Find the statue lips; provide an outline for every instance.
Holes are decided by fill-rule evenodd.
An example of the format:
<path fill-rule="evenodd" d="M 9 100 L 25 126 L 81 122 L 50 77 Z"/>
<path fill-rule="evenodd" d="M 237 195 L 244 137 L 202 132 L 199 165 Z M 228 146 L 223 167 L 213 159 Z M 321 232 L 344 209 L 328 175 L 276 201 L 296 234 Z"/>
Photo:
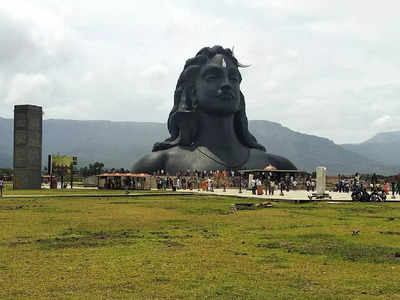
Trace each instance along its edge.
<path fill-rule="evenodd" d="M 226 101 L 230 101 L 234 99 L 234 97 L 233 93 L 229 92 L 222 92 L 217 95 L 218 98 L 223 100 Z"/>

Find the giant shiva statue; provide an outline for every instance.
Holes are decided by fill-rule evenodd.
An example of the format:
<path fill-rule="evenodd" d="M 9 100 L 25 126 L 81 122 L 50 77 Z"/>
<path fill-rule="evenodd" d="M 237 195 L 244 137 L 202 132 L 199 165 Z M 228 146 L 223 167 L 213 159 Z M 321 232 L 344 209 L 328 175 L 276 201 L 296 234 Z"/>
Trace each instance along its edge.
<path fill-rule="evenodd" d="M 248 122 L 245 110 L 245 100 L 240 88 L 242 78 L 238 68 L 243 67 L 237 60 L 230 49 L 225 49 L 220 46 L 202 48 L 194 58 L 188 59 L 178 80 L 174 96 L 174 105 L 169 115 L 168 122 L 168 129 L 171 136 L 164 141 L 155 144 L 151 153 L 138 160 L 134 165 L 132 171 L 136 173 L 152 173 L 157 170 L 163 169 L 170 174 L 175 174 L 180 170 L 225 170 L 262 169 L 269 165 L 282 170 L 293 170 L 297 168 L 287 159 L 279 156 L 266 153 L 265 147 L 259 144 L 256 139 L 248 130 Z"/>

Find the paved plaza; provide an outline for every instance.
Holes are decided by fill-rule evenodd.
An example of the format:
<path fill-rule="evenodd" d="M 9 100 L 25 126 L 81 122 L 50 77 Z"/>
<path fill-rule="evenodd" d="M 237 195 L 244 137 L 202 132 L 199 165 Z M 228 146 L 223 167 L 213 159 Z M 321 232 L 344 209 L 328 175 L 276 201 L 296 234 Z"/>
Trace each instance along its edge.
<path fill-rule="evenodd" d="M 309 197 L 314 193 L 303 190 L 292 190 L 288 192 L 285 191 L 283 196 L 280 195 L 280 191 L 275 191 L 274 195 L 254 195 L 251 190 L 243 190 L 240 194 L 238 189 L 227 189 L 225 193 L 222 189 L 215 189 L 214 192 L 199 191 L 195 190 L 198 194 L 214 194 L 234 196 L 243 197 L 251 197 L 268 200 L 281 201 L 286 201 L 309 200 Z M 324 199 L 327 201 L 351 201 L 351 193 L 327 192 L 332 199 Z M 393 200 L 391 195 L 388 195 L 387 201 L 400 201 L 400 196 L 396 194 L 396 198 Z"/>

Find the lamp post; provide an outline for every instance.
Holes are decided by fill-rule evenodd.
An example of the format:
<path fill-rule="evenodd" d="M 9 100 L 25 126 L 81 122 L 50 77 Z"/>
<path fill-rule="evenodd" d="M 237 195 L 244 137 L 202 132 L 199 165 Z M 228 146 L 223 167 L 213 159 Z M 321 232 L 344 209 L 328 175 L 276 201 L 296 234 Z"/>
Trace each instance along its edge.
<path fill-rule="evenodd" d="M 70 178 L 70 182 L 71 190 L 73 189 L 73 173 L 74 169 L 73 164 L 71 164 L 70 169 L 71 174 Z"/>

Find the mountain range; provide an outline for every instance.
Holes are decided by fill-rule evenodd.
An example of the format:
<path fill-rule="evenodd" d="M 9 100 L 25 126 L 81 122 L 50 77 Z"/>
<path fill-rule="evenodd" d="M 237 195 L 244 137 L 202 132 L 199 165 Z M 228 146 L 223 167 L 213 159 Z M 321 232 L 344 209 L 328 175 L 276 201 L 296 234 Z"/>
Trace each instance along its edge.
<path fill-rule="evenodd" d="M 275 122 L 254 120 L 249 122 L 249 129 L 259 142 L 264 145 L 269 153 L 281 155 L 289 159 L 301 170 L 312 171 L 318 166 L 326 166 L 329 174 L 352 174 L 356 172 L 367 173 L 374 172 L 387 175 L 400 173 L 400 163 L 396 156 L 396 149 L 400 149 L 400 131 L 379 134 L 364 143 L 339 145 L 326 138 L 296 132 Z M 107 168 L 130 168 L 136 160 L 145 154 L 150 152 L 154 143 L 163 140 L 169 136 L 165 123 L 140 122 L 84 121 L 53 119 L 44 120 L 43 129 L 43 165 L 47 165 L 47 154 L 64 154 L 78 156 L 79 165 L 83 166 L 96 161 L 102 161 Z M 12 167 L 13 145 L 13 120 L 0 118 L 0 167 Z"/>
<path fill-rule="evenodd" d="M 340 145 L 345 149 L 364 156 L 368 158 L 376 160 L 386 165 L 400 165 L 399 151 L 400 149 L 400 131 L 395 131 L 389 132 L 380 133 L 376 135 L 370 139 L 362 143 L 358 144 L 346 144 Z"/>

